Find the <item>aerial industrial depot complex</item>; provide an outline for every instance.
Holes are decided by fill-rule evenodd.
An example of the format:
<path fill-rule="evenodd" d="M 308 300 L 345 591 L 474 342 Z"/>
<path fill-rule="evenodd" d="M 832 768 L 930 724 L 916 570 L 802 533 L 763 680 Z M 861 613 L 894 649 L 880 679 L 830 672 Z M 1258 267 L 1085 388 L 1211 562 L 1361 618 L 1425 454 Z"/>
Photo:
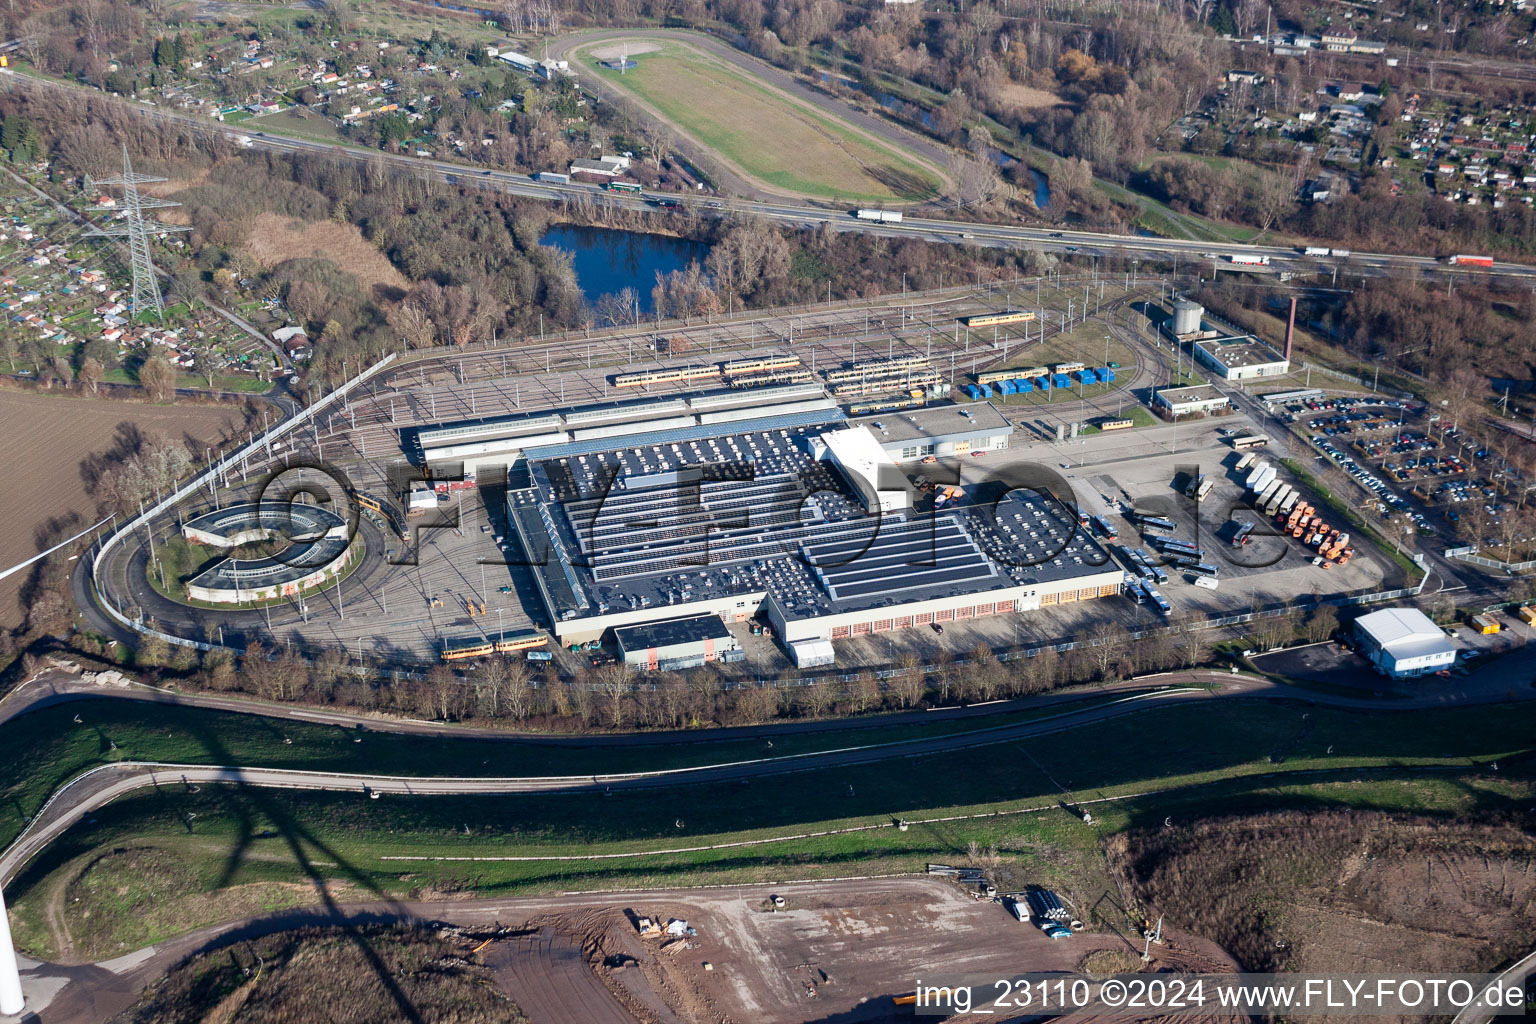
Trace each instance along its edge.
<path fill-rule="evenodd" d="M 1124 576 L 1101 547 L 1077 530 L 1072 513 L 1045 498 L 1016 492 L 997 507 L 997 519 L 973 507 L 917 512 L 908 483 L 872 424 L 849 426 L 839 411 L 780 415 L 760 406 L 761 415 L 733 423 L 731 434 L 709 437 L 683 427 L 626 436 L 623 448 L 582 443 L 528 450 L 530 486 L 508 491 L 508 516 L 560 641 L 577 643 L 598 639 L 610 629 L 708 613 L 736 623 L 763 612 L 798 662 L 801 645 L 1118 594 Z M 976 427 L 975 450 L 998 447 L 997 427 Z M 912 431 L 900 431 L 892 445 L 911 447 Z M 949 406 L 948 415 L 969 423 Z"/>
<path fill-rule="evenodd" d="M 1401 574 L 1363 539 L 1326 524 L 1287 466 L 1264 462 L 1266 437 L 1255 425 L 1217 429 L 1247 416 L 1222 382 L 1167 389 L 1152 382 L 1138 397 L 1166 419 L 1217 420 L 1139 433 L 1100 392 L 1052 418 L 1045 403 L 991 399 L 991 378 L 1019 372 L 978 353 L 965 388 L 951 366 L 940 381 L 929 356 L 911 350 L 816 365 L 764 349 L 714 364 L 660 360 L 555 378 L 464 385 L 462 374 L 396 426 L 392 397 L 360 435 L 349 413 L 351 455 L 335 509 L 351 504 L 356 525 L 256 512 L 243 485 L 234 504 L 176 522 L 184 538 L 232 557 L 210 562 L 178 592 L 160 579 L 156 620 L 206 632 L 214 610 L 224 634 L 242 644 L 281 624 L 297 642 L 390 651 L 393 658 L 457 662 L 505 652 L 547 662 L 558 646 L 645 670 L 674 671 L 706 662 L 747 660 L 760 672 L 786 659 L 795 666 L 887 664 L 906 652 L 1071 644 L 1097 625 L 1115 623 L 1135 634 L 1179 621 L 1216 618 L 1304 593 L 1343 600 L 1394 589 Z M 1102 370 L 1080 362 L 1053 363 L 1042 372 L 1115 377 L 1106 352 Z M 1213 333 L 1200 306 L 1174 307 L 1193 337 Z M 1064 436 L 1062 417 L 1092 418 L 1104 433 Z M 1049 482 L 1005 492 L 998 480 L 1045 472 Z M 1148 383 L 1145 367 L 1126 371 L 1121 388 Z M 258 540 L 263 558 L 242 561 L 241 546 Z M 396 396 L 416 387 L 415 372 L 392 383 Z M 125 580 L 139 573 L 126 554 L 116 571 Z M 312 449 L 323 459 L 335 442 L 317 438 Z M 357 488 L 374 476 L 383 486 L 371 495 Z M 302 598 L 335 588 L 320 607 Z"/>
<path fill-rule="evenodd" d="M 1048 497 L 1015 491 L 992 512 L 976 508 L 920 509 L 902 463 L 1006 449 L 1014 427 L 989 404 L 939 405 L 850 419 L 818 383 L 797 384 L 632 400 L 420 430 L 412 446 L 435 478 L 465 481 L 513 470 L 507 497 L 509 554 L 529 565 L 547 620 L 563 645 L 588 643 L 620 629 L 710 615 L 732 624 L 763 615 L 798 665 L 824 660 L 828 641 L 1118 594 L 1125 574 L 1078 526 L 1073 510 Z M 627 660 L 643 667 L 667 656 L 652 654 Z M 625 651 L 641 643 L 631 633 Z"/>
<path fill-rule="evenodd" d="M 609 640 L 630 667 L 665 670 L 744 657 L 728 627 L 748 623 L 767 629 L 798 668 L 829 664 L 834 642 L 969 621 L 977 635 L 1017 635 L 1013 625 L 986 626 L 984 620 L 1125 594 L 1130 600 L 1110 618 L 1168 617 L 1173 610 L 1158 588 L 1169 579 L 1136 557 L 1171 558 L 1170 569 L 1205 591 L 1217 590 L 1219 569 L 1197 543 L 1238 544 L 1242 538 L 1206 537 L 1187 509 L 1167 505 L 1180 461 L 1171 455 L 1117 471 L 1130 491 L 1108 482 L 1081 494 L 1064 487 L 1006 492 L 994 505 L 967 488 L 939 486 L 936 462 L 994 453 L 1007 462 L 1015 425 L 989 401 L 915 400 L 852 416 L 830 387 L 804 378 L 721 388 L 713 368 L 684 366 L 638 374 L 690 389 L 623 398 L 404 430 L 401 445 L 428 476 L 406 505 L 425 512 L 455 490 L 494 485 L 506 476 L 504 556 L 516 567 L 523 615 L 548 629 L 562 646 L 591 650 Z M 1279 571 L 1301 575 L 1265 585 L 1312 590 L 1345 583 L 1320 571 L 1347 564 L 1352 550 L 1333 559 L 1307 557 L 1265 567 L 1225 566 L 1252 599 L 1257 574 Z M 1153 390 L 1179 416 L 1230 402 L 1216 387 Z M 1254 484 L 1250 457 L 1229 450 L 1219 500 L 1239 500 Z M 1103 512 L 1125 514 L 1158 555 L 1122 542 Z M 1192 592 L 1179 598 L 1214 615 L 1211 603 Z M 1194 530 L 1183 543 L 1161 533 L 1164 515 L 1170 531 Z M 470 631 L 485 611 L 470 600 Z M 1198 495 L 1205 500 L 1218 476 L 1213 473 Z M 833 370 L 841 383 L 860 370 Z M 1160 510 L 1146 523 L 1143 507 Z"/>

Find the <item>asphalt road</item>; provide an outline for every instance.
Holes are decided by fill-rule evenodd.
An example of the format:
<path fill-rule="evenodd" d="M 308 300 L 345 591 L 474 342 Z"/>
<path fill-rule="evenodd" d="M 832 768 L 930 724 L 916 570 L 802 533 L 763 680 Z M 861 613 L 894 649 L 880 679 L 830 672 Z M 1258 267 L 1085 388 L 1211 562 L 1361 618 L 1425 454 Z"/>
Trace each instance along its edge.
<path fill-rule="evenodd" d="M 1355 274 L 1382 275 L 1395 271 L 1415 270 L 1422 274 L 1461 275 L 1472 273 L 1536 280 L 1536 267 L 1498 262 L 1492 269 L 1460 270 L 1423 256 L 1356 252 L 1341 260 L 1304 258 L 1293 248 L 1193 241 L 1110 233 L 985 224 L 907 217 L 897 224 L 860 221 L 846 208 L 831 209 L 809 202 L 785 200 L 719 200 L 689 197 L 683 199 L 689 211 L 700 216 L 726 216 L 735 210 L 788 226 L 812 228 L 826 223 L 837 229 L 936 242 L 1014 249 L 1027 248 L 1093 257 L 1112 256 L 1170 258 L 1210 263 L 1213 274 L 1222 267 L 1266 275 L 1279 270 L 1339 267 Z M 150 118 L 228 135 L 249 135 L 252 147 L 282 152 L 307 153 L 365 161 L 384 161 L 461 185 L 478 186 L 531 199 L 560 202 L 580 195 L 597 204 L 632 210 L 652 209 L 651 201 L 643 197 L 617 196 L 593 185 L 534 182 L 527 175 L 308 140 L 242 125 L 238 130 L 192 115 L 131 103 L 125 107 Z M 9 72 L 3 82 L 13 87 L 70 90 L 81 88 Z M 1265 256 L 1271 261 L 1269 267 L 1237 268 L 1230 263 L 1233 256 Z"/>

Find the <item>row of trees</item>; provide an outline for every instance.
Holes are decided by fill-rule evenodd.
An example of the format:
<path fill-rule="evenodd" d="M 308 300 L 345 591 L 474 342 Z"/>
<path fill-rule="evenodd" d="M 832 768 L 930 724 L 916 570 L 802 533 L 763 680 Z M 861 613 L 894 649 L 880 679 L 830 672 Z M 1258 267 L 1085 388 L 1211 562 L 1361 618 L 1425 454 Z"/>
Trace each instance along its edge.
<path fill-rule="evenodd" d="M 1110 681 L 1159 670 L 1197 667 L 1210 661 L 1216 634 L 1188 620 L 1135 641 L 1123 627 L 1109 622 L 1088 632 L 1085 645 L 1067 654 L 1044 648 L 1026 660 L 1002 662 L 983 644 L 966 653 L 963 665 L 943 650 L 926 659 L 907 653 L 886 681 L 867 669 L 836 681 L 804 685 L 790 672 L 773 685 L 726 688 L 727 679 L 713 665 L 689 672 L 645 676 L 644 684 L 623 664 L 583 670 L 574 678 L 535 677 L 523 661 L 491 658 L 462 674 L 439 665 L 417 680 L 385 679 L 357 667 L 344 652 L 329 649 L 309 661 L 288 647 L 274 652 L 257 643 L 237 661 L 229 652 L 214 651 L 198 665 L 191 653 L 150 637 L 142 642 L 137 655 L 140 667 L 188 672 L 188 681 L 217 692 L 244 692 L 271 701 L 333 704 L 448 721 L 496 722 L 563 730 L 679 729 L 708 724 L 744 724 L 787 719 L 853 715 L 918 707 L 927 702 L 981 701 L 1025 696 L 1080 682 Z M 1328 638 L 1339 626 L 1336 609 L 1325 606 L 1261 619 L 1249 626 L 1250 644 L 1263 650 L 1302 637 L 1315 641 Z"/>

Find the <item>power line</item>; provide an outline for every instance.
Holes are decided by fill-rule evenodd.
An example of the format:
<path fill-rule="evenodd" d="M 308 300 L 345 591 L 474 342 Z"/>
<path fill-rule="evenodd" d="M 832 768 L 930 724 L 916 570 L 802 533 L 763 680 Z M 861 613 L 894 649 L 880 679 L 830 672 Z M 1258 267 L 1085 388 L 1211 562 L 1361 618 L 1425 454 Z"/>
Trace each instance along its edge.
<path fill-rule="evenodd" d="M 177 207 L 179 203 L 139 195 L 139 185 L 166 181 L 166 178 L 135 174 L 125 144 L 123 150 L 123 172 L 121 177 L 98 180 L 97 185 L 114 185 L 123 187 L 123 225 L 97 226 L 89 233 L 90 237 L 127 238 L 129 246 L 132 275 L 132 314 L 136 318 L 148 309 L 153 309 L 156 318 L 164 321 L 164 303 L 149 248 L 149 233 L 161 234 L 172 231 L 189 231 L 190 227 L 144 221 L 143 210 Z"/>

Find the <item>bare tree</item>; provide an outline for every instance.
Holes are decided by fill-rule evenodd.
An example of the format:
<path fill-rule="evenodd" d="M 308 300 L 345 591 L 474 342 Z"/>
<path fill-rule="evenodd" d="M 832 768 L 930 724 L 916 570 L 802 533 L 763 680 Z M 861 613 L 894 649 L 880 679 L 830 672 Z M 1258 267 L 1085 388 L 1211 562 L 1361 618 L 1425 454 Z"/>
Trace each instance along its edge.
<path fill-rule="evenodd" d="M 922 661 L 916 653 L 908 652 L 901 657 L 897 674 L 890 681 L 891 690 L 903 708 L 911 707 L 921 699 L 925 689 L 925 674 Z"/>
<path fill-rule="evenodd" d="M 1089 633 L 1090 646 L 1089 650 L 1101 680 L 1109 680 L 1118 666 L 1123 651 L 1131 639 L 1128 631 L 1118 622 L 1110 620 L 1095 626 Z"/>
<path fill-rule="evenodd" d="M 99 361 L 88 356 L 82 362 L 77 378 L 82 388 L 86 390 L 91 394 L 95 395 L 104 376 L 104 367 Z"/>
<path fill-rule="evenodd" d="M 436 337 L 436 327 L 429 313 L 419 305 L 407 301 L 399 304 L 389 312 L 387 319 L 390 325 L 411 347 L 418 348 L 429 347 L 434 344 Z"/>
<path fill-rule="evenodd" d="M 1195 625 L 1187 620 L 1180 634 L 1180 645 L 1183 649 L 1185 666 L 1192 669 L 1201 664 L 1207 659 L 1211 648 L 1211 642 L 1207 629 Z"/>
<path fill-rule="evenodd" d="M 1329 638 L 1339 626 L 1339 618 L 1337 610 L 1332 604 L 1319 604 L 1312 609 L 1307 621 L 1307 633 L 1310 640 L 1314 642 L 1320 642 Z"/>
<path fill-rule="evenodd" d="M 211 389 L 214 384 L 214 380 L 219 367 L 217 361 L 219 357 L 211 343 L 205 339 L 198 339 L 192 346 L 195 370 L 205 379 L 207 386 Z"/>
<path fill-rule="evenodd" d="M 151 401 L 158 403 L 174 399 L 177 377 L 176 370 L 164 359 L 157 356 L 147 358 L 140 368 L 138 375 L 140 384 L 146 391 Z"/>
<path fill-rule="evenodd" d="M 476 696 L 477 712 L 491 718 L 500 717 L 508 679 L 509 669 L 512 663 L 502 658 L 492 658 L 479 665 L 470 677 Z"/>
<path fill-rule="evenodd" d="M 958 206 L 967 207 L 983 205 L 990 200 L 999 188 L 1000 179 L 994 166 L 990 161 L 983 158 L 955 153 L 950 162 L 950 171 L 955 183 L 954 197 Z"/>
<path fill-rule="evenodd" d="M 611 728 L 618 729 L 623 726 L 625 712 L 631 696 L 632 688 L 631 668 L 625 661 L 618 661 L 597 672 L 596 686 L 598 693 L 602 696 L 607 707 L 607 717 Z"/>

